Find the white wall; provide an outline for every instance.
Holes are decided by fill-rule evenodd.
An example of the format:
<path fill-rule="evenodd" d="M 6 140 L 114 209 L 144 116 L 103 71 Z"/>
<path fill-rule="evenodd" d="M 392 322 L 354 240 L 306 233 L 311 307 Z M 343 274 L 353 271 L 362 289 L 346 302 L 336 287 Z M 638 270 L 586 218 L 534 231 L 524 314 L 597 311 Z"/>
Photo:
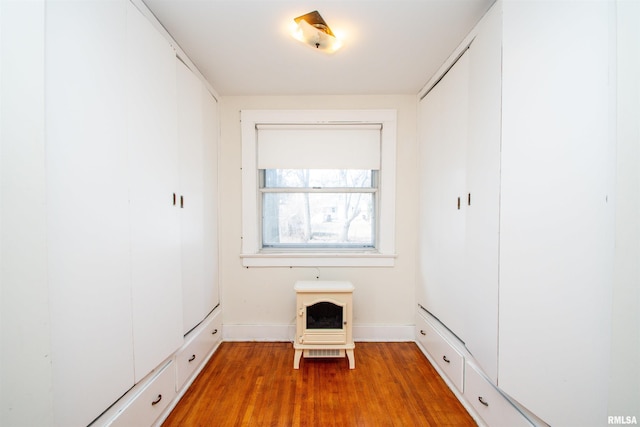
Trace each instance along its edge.
<path fill-rule="evenodd" d="M 351 280 L 355 286 L 353 319 L 355 340 L 412 340 L 415 308 L 414 299 L 417 204 L 415 195 L 417 174 L 416 159 L 416 104 L 414 95 L 382 96 L 293 96 L 221 97 L 221 145 L 219 179 L 220 185 L 220 265 L 221 301 L 224 311 L 225 338 L 232 340 L 252 339 L 261 340 L 287 340 L 292 338 L 295 315 L 295 293 L 292 288 L 296 280 L 340 280 Z M 397 257 L 394 268 L 242 268 L 240 258 L 242 229 L 241 222 L 241 148 L 240 113 L 244 109 L 398 109 L 397 160 L 396 249 Z"/>
<path fill-rule="evenodd" d="M 44 426 L 52 424 L 53 410 L 52 397 L 50 325 L 48 305 L 49 294 L 46 273 L 46 253 L 44 109 L 44 1 L 0 1 L 1 56 L 0 111 L 1 123 L 0 172 L 2 217 L 0 227 L 0 303 L 0 426 Z"/>
<path fill-rule="evenodd" d="M 617 16 L 617 114 L 616 253 L 615 274 L 613 288 L 613 303 L 609 415 L 640 417 L 640 322 L 640 174 L 638 167 L 640 160 L 640 2 L 632 0 L 621 0 L 617 2 Z"/>

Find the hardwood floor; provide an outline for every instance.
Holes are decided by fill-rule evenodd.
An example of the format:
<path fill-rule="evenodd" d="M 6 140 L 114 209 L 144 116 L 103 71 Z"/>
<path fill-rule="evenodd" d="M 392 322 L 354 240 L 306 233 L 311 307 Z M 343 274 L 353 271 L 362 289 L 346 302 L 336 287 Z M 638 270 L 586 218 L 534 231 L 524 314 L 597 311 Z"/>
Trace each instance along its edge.
<path fill-rule="evenodd" d="M 299 370 L 293 370 L 294 351 L 291 343 L 240 342 L 224 342 L 162 426 L 355 426 L 475 426 L 475 423 L 414 343 L 356 343 L 355 355 L 356 368 L 349 371 L 347 358 L 325 359 L 302 359 Z"/>

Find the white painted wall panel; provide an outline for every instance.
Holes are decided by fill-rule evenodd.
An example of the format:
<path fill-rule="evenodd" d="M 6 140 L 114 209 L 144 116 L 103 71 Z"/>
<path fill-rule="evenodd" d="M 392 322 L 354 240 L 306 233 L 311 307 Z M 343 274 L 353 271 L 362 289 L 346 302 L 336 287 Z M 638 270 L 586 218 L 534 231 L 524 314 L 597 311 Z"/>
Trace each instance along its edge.
<path fill-rule="evenodd" d="M 640 358 L 640 173 L 638 166 L 640 162 L 640 2 L 629 0 L 619 0 L 617 4 L 617 167 L 616 194 L 616 256 L 612 327 L 611 372 L 609 403 L 609 415 L 640 414 L 640 366 L 637 362 Z"/>
<path fill-rule="evenodd" d="M 552 425 L 602 425 L 606 423 L 611 316 L 611 293 L 613 254 L 613 143 L 610 132 L 609 2 L 513 2 L 504 2 L 503 80 L 503 122 L 500 263 L 500 346 L 499 386 L 507 393 Z"/>
<path fill-rule="evenodd" d="M 51 296 L 53 388 L 56 425 L 86 425 L 134 384 L 129 241 L 127 152 L 125 98 L 125 65 L 122 51 L 125 45 L 125 2 L 107 1 L 89 3 L 52 1 L 47 6 L 46 96 L 47 148 L 48 270 Z"/>
<path fill-rule="evenodd" d="M 50 425 L 53 421 L 49 295 L 46 267 L 46 216 L 44 98 L 45 1 L 4 1 L 0 2 L 0 157 L 0 205 L 2 209 L 0 228 L 0 329 L 0 425 Z"/>

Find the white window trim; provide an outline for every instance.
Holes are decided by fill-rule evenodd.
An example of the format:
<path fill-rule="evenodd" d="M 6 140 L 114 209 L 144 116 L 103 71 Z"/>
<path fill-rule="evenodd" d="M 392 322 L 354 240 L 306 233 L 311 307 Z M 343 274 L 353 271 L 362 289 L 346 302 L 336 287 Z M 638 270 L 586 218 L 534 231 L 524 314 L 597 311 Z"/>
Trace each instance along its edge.
<path fill-rule="evenodd" d="M 397 111 L 393 110 L 242 110 L 241 115 L 242 159 L 242 222 L 243 232 L 241 257 L 244 267 L 392 267 L 395 263 L 395 214 Z M 341 123 L 382 124 L 381 139 L 381 167 L 379 187 L 380 191 L 377 250 L 370 250 L 342 252 L 335 250 L 289 252 L 260 252 L 260 225 L 258 205 L 257 137 L 256 124 L 329 124 Z"/>

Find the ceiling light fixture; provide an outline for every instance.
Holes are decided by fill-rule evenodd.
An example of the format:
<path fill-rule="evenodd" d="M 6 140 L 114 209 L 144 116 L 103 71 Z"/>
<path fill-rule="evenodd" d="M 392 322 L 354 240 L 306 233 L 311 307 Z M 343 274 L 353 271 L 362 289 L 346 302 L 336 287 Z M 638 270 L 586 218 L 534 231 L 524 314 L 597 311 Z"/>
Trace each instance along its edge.
<path fill-rule="evenodd" d="M 314 11 L 293 19 L 296 24 L 292 31 L 292 36 L 296 39 L 316 49 L 331 53 L 336 51 L 342 46 L 342 42 L 336 37 L 327 24 L 321 16 L 318 11 Z"/>

